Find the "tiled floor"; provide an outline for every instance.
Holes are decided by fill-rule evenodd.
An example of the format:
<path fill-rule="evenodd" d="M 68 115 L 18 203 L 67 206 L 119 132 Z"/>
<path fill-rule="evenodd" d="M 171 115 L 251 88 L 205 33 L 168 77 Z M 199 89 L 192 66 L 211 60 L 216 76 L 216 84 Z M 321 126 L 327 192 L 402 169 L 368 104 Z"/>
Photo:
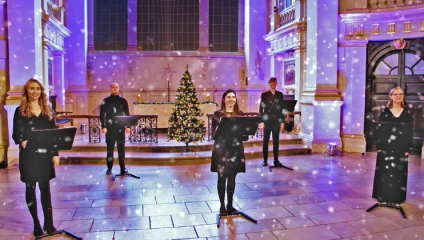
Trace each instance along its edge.
<path fill-rule="evenodd" d="M 424 169 L 421 165 L 421 160 L 416 156 L 410 157 L 407 201 L 402 205 L 407 215 L 407 219 L 403 219 L 398 211 L 391 209 L 376 209 L 369 213 L 364 210 L 376 202 L 371 197 L 376 154 L 367 154 L 364 158 L 359 154 L 346 154 L 342 156 L 330 157 L 319 154 L 284 157 L 279 158 L 287 165 L 295 167 L 293 172 L 282 169 L 276 169 L 271 172 L 260 166 L 261 159 L 247 160 L 247 172 L 238 174 L 235 197 L 235 206 L 259 221 L 255 224 L 241 217 L 229 217 L 221 219 L 220 229 L 216 225 L 216 213 L 219 209 L 219 203 L 216 191 L 216 173 L 211 173 L 209 164 L 161 166 L 128 166 L 129 171 L 139 176 L 140 180 L 128 177 L 118 178 L 113 182 L 110 175 L 105 175 L 106 165 L 59 165 L 56 172 L 57 178 L 51 181 L 51 185 L 55 224 L 58 229 L 66 229 L 79 235 L 86 239 L 221 239 L 305 239 L 309 240 L 342 239 L 424 239 Z M 32 221 L 25 204 L 24 187 L 15 164 L 8 169 L 0 171 L 0 239 L 32 239 Z M 49 239 L 70 239 L 64 236 L 56 236 Z M 119 168 L 116 164 L 112 172 L 118 173 Z M 39 214 L 42 221 L 42 211 L 39 203 Z"/>

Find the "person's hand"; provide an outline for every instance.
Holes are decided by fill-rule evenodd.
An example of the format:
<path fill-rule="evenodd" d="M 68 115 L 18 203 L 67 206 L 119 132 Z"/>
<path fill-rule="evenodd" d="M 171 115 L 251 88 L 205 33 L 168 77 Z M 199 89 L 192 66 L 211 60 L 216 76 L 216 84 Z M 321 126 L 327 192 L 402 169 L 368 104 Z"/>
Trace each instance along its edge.
<path fill-rule="evenodd" d="M 259 123 L 259 128 L 264 128 L 264 123 Z"/>
<path fill-rule="evenodd" d="M 102 128 L 102 133 L 105 134 L 107 133 L 107 129 L 106 128 Z"/>
<path fill-rule="evenodd" d="M 126 128 L 125 130 L 126 134 L 129 134 L 130 132 L 130 128 Z"/>
<path fill-rule="evenodd" d="M 409 156 L 409 153 L 407 152 L 405 152 L 405 156 Z"/>
<path fill-rule="evenodd" d="M 59 156 L 53 156 L 53 158 L 52 159 L 54 168 L 58 166 L 59 164 Z"/>
<path fill-rule="evenodd" d="M 280 123 L 280 130 L 284 130 L 284 123 Z"/>
<path fill-rule="evenodd" d="M 23 148 L 26 148 L 27 141 L 23 141 L 21 144 Z"/>

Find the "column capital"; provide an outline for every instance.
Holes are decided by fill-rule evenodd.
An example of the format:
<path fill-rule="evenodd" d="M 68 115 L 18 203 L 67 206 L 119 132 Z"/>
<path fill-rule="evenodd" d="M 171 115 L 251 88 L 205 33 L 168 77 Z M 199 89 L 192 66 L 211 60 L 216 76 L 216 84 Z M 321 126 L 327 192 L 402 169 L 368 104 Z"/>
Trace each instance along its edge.
<path fill-rule="evenodd" d="M 303 46 L 300 45 L 293 47 L 294 52 L 297 53 L 302 53 L 306 52 L 306 46 Z"/>

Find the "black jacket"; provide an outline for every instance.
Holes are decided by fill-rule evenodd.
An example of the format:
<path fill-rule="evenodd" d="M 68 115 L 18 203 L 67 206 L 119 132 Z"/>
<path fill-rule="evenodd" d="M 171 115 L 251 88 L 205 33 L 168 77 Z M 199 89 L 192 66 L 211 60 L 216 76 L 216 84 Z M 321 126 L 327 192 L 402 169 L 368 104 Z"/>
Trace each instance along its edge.
<path fill-rule="evenodd" d="M 46 116 L 41 114 L 38 117 L 34 115 L 30 117 L 22 116 L 18 106 L 14 114 L 13 125 L 13 130 L 12 137 L 15 143 L 19 145 L 19 168 L 21 176 L 21 181 L 27 183 L 33 183 L 48 180 L 50 180 L 55 177 L 55 171 L 52 160 L 53 156 L 58 156 L 58 151 L 48 151 L 44 153 L 34 151 L 30 149 L 22 147 L 22 142 L 27 141 L 32 130 L 49 129 L 53 129 L 57 128 L 53 117 L 51 120 Z"/>
<path fill-rule="evenodd" d="M 104 98 L 102 102 L 101 101 L 100 111 L 100 115 L 101 127 L 104 128 L 108 128 L 114 125 L 117 127 L 119 126 L 117 123 L 112 121 L 115 116 L 130 116 L 129 111 L 128 104 L 125 98 L 123 98 L 118 95 L 111 95 L 108 97 Z"/>
<path fill-rule="evenodd" d="M 259 109 L 259 113 L 265 123 L 272 123 L 270 124 L 280 123 L 284 121 L 284 118 L 282 112 L 281 114 L 276 112 L 276 106 L 280 106 L 279 105 L 283 100 L 283 93 L 279 91 L 275 91 L 275 94 L 272 94 L 270 90 L 261 94 L 261 100 Z"/>

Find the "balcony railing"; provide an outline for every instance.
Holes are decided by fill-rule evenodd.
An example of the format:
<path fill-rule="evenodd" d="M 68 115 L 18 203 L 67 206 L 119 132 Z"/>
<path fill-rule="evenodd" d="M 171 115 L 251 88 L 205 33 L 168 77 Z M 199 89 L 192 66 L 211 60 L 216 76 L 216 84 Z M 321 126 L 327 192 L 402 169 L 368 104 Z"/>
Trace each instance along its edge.
<path fill-rule="evenodd" d="M 304 14 L 302 10 L 301 12 L 301 5 L 300 1 L 295 1 L 291 6 L 286 8 L 280 12 L 278 13 L 273 15 L 274 30 L 276 30 L 279 28 L 283 27 L 299 20 L 305 16 L 303 16 Z"/>
<path fill-rule="evenodd" d="M 422 0 L 368 0 L 368 7 L 371 8 L 387 8 L 399 6 L 405 6 L 423 3 L 424 1 Z"/>
<path fill-rule="evenodd" d="M 48 15 L 52 16 L 61 23 L 65 26 L 66 24 L 66 11 L 64 7 L 62 6 L 58 7 L 59 1 L 57 0 L 47 0 L 47 6 L 46 10 Z"/>

